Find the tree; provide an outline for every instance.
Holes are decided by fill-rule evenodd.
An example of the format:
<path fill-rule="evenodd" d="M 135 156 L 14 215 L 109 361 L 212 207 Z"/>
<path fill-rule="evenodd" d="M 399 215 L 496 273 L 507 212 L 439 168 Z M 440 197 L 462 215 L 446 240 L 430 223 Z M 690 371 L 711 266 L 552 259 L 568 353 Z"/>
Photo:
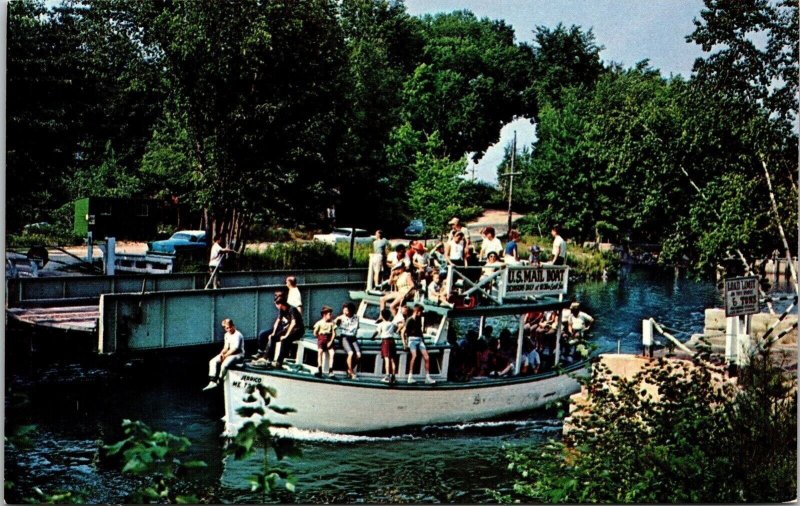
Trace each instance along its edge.
<path fill-rule="evenodd" d="M 414 216 L 421 218 L 431 232 L 444 234 L 447 228 L 447 222 L 454 216 L 464 216 L 474 214 L 477 210 L 468 203 L 465 197 L 467 182 L 463 179 L 466 169 L 466 160 L 452 161 L 435 154 L 441 143 L 441 139 L 436 132 L 428 137 L 423 149 L 417 152 L 413 168 L 414 179 L 409 188 L 409 196 L 408 205 Z"/>
<path fill-rule="evenodd" d="M 204 225 L 212 234 L 221 233 L 228 242 L 243 246 L 249 222 L 256 216 L 304 222 L 315 214 L 321 204 L 314 199 L 332 186 L 340 172 L 337 162 L 337 149 L 341 135 L 342 83 L 340 79 L 343 62 L 341 33 L 336 20 L 334 4 L 326 0 L 310 0 L 289 3 L 275 2 L 264 4 L 255 0 L 241 3 L 110 3 L 111 14 L 127 22 L 129 38 L 138 41 L 168 69 L 166 73 L 176 111 L 171 121 L 182 121 L 177 130 L 185 130 L 192 149 L 192 198 L 194 205 L 204 210 Z M 160 170 L 150 164 L 149 171 Z"/>
<path fill-rule="evenodd" d="M 530 116 L 534 111 L 534 97 L 529 88 L 533 56 L 529 47 L 515 44 L 513 29 L 502 21 L 494 21 L 484 18 L 479 20 L 467 10 L 421 18 L 425 42 L 420 63 L 403 83 L 403 98 L 402 119 L 409 122 L 415 130 L 429 134 L 438 131 L 447 155 L 453 160 L 460 159 L 466 152 L 475 152 L 473 158 L 478 159 L 485 150 L 497 140 L 501 126 L 518 116 Z"/>
<path fill-rule="evenodd" d="M 545 102 L 558 106 L 563 90 L 573 87 L 591 88 L 604 71 L 599 54 L 604 48 L 596 44 L 594 35 L 591 29 L 585 32 L 578 26 L 573 25 L 567 28 L 560 23 L 552 30 L 544 26 L 537 26 L 534 35 L 535 44 L 533 49 L 534 61 L 533 73 L 534 87 L 540 108 Z"/>

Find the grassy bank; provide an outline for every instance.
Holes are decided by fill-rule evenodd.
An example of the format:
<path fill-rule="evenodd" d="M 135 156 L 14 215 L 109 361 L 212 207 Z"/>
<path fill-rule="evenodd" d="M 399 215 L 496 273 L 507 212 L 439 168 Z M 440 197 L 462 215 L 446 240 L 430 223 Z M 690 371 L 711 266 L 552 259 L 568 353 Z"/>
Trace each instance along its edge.
<path fill-rule="evenodd" d="M 601 279 L 604 269 L 611 277 L 619 270 L 619 257 L 611 252 L 601 252 L 595 249 L 586 249 L 570 242 L 567 249 L 567 263 L 570 267 L 572 275 L 581 280 Z M 531 246 L 538 245 L 542 250 L 541 261 L 549 261 L 551 257 L 552 237 L 525 235 L 519 240 L 519 253 L 521 258 L 527 258 Z"/>

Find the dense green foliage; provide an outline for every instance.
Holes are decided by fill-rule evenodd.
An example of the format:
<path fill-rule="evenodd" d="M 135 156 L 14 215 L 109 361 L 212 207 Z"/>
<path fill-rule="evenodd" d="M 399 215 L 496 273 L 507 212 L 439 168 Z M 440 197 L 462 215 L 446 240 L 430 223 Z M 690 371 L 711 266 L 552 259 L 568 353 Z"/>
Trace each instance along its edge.
<path fill-rule="evenodd" d="M 612 376 L 609 371 L 596 365 L 587 386 L 591 394 L 591 410 L 574 414 L 566 442 L 553 442 L 539 451 L 516 451 L 509 454 L 511 468 L 520 473 L 513 495 L 500 498 L 507 502 L 517 499 L 549 503 L 763 503 L 789 501 L 796 497 L 797 426 L 795 381 L 761 355 L 739 378 L 741 389 L 719 382 L 701 360 L 694 361 L 697 367 L 689 367 L 683 363 L 661 359 L 629 379 Z M 659 400 L 646 392 L 645 385 L 658 385 Z"/>
<path fill-rule="evenodd" d="M 329 0 L 214 2 L 71 1 L 55 7 L 37 0 L 22 0 L 9 5 L 8 100 L 8 230 L 14 233 L 31 221 L 48 221 L 69 227 L 69 200 L 90 195 L 145 197 L 189 205 L 193 227 L 221 233 L 241 248 L 253 237 L 253 226 L 324 227 L 326 209 L 336 207 L 338 224 L 398 231 L 410 217 L 422 217 L 437 231 L 448 214 L 462 214 L 503 199 L 499 191 L 490 196 L 462 183 L 466 155 L 479 156 L 498 138 L 501 125 L 519 116 L 536 120 L 538 141 L 518 152 L 513 208 L 529 212 L 539 227 L 561 222 L 569 239 L 659 243 L 665 260 L 687 262 L 703 269 L 740 250 L 748 258 L 762 257 L 780 245 L 776 235 L 778 219 L 796 243 L 797 217 L 796 133 L 798 65 L 798 6 L 793 2 L 708 0 L 686 41 L 700 44 L 706 54 L 689 79 L 662 76 L 645 61 L 627 69 L 600 61 L 601 46 L 591 31 L 576 26 L 536 27 L 533 44 L 515 42 L 515 31 L 503 21 L 480 19 L 466 10 L 412 18 L 400 0 Z M 764 163 L 775 188 L 778 218 L 771 215 Z M 508 159 L 497 170 L 507 171 Z"/>

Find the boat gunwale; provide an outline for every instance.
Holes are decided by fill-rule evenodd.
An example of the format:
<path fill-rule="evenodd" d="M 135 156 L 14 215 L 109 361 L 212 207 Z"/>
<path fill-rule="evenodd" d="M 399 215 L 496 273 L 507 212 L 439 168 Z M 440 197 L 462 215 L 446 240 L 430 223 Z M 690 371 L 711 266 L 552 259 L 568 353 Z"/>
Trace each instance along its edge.
<path fill-rule="evenodd" d="M 335 386 L 349 386 L 363 388 L 391 389 L 402 388 L 432 390 L 468 390 L 539 382 L 545 380 L 562 376 L 567 376 L 571 373 L 587 369 L 589 365 L 598 354 L 594 353 L 587 358 L 564 367 L 557 371 L 553 370 L 534 375 L 488 378 L 484 381 L 473 381 L 460 382 L 445 380 L 439 381 L 435 384 L 427 384 L 421 380 L 411 384 L 400 381 L 391 384 L 363 377 L 359 380 L 354 380 L 344 377 L 334 379 L 317 377 L 312 374 L 300 373 L 295 371 L 272 369 L 264 369 L 245 364 L 232 365 L 231 370 L 239 371 L 245 373 L 279 377 L 285 379 L 314 382 Z"/>

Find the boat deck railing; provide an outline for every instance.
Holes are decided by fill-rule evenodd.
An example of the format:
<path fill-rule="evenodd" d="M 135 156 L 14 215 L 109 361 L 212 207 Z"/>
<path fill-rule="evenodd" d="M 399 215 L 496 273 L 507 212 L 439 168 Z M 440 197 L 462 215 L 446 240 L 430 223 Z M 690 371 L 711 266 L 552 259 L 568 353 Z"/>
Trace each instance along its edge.
<path fill-rule="evenodd" d="M 449 300 L 460 297 L 466 299 L 479 296 L 484 300 L 501 306 L 508 301 L 527 301 L 556 296 L 562 301 L 568 290 L 569 267 L 546 264 L 530 264 L 526 262 L 512 263 L 497 262 L 492 264 L 486 264 L 475 266 L 463 266 L 447 265 L 444 281 L 445 297 Z M 366 289 L 368 293 L 380 292 L 381 287 L 374 285 L 375 274 L 374 267 L 378 262 L 372 260 L 380 254 L 372 254 L 369 264 Z"/>

